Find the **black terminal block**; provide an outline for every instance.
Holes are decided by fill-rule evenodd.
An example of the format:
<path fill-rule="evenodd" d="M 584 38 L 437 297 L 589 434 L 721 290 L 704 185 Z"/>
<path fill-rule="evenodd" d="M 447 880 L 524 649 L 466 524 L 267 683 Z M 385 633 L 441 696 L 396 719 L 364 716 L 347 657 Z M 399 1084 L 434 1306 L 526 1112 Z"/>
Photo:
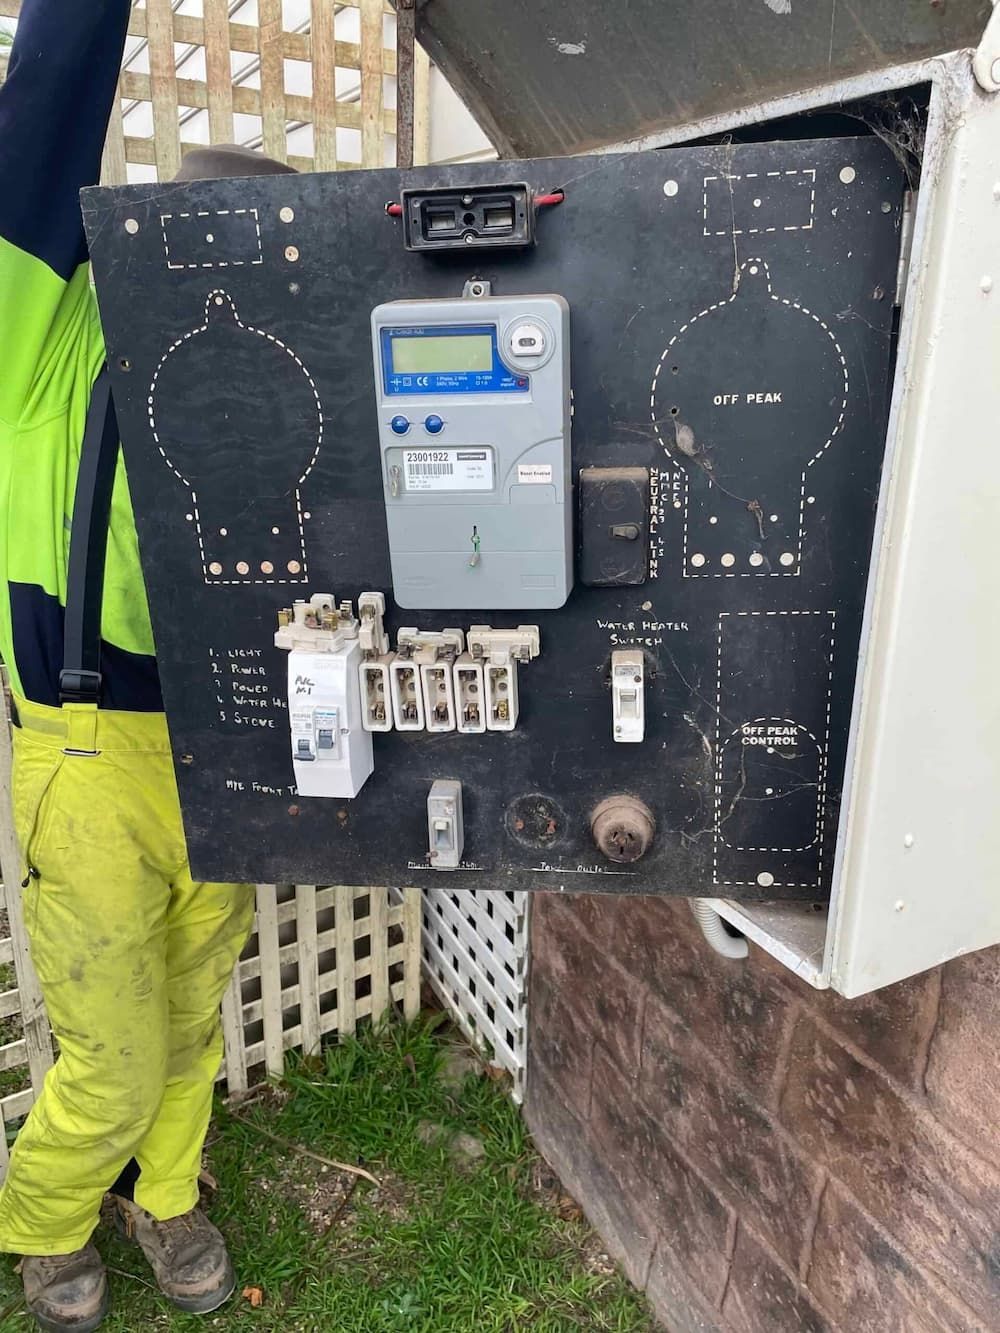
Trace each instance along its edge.
<path fill-rule="evenodd" d="M 401 194 L 404 246 L 409 251 L 432 251 L 493 248 L 526 248 L 535 242 L 535 213 L 530 186 L 523 184 L 478 185 L 464 188 L 403 189 Z"/>
<path fill-rule="evenodd" d="M 636 586 L 645 582 L 648 576 L 649 548 L 650 478 L 649 469 L 641 467 L 591 467 L 581 469 L 579 480 L 580 517 L 580 551 L 579 570 L 581 582 L 592 587 Z"/>

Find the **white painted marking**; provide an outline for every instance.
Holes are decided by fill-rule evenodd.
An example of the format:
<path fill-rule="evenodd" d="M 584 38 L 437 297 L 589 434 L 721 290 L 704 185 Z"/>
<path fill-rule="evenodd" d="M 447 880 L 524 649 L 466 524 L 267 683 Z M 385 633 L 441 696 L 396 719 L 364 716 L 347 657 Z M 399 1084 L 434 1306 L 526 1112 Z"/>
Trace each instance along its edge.
<path fill-rule="evenodd" d="M 817 168 L 796 169 L 766 172 L 767 177 L 795 176 L 802 175 L 810 177 L 809 222 L 777 226 L 740 228 L 734 226 L 732 220 L 728 226 L 712 231 L 708 227 L 709 183 L 725 179 L 731 192 L 733 183 L 744 179 L 748 180 L 757 178 L 761 173 L 751 172 L 740 174 L 710 175 L 703 178 L 703 236 L 726 236 L 751 235 L 765 233 L 787 232 L 813 229 L 815 218 Z M 763 201 L 755 197 L 752 202 L 754 207 L 760 207 Z"/>
<path fill-rule="evenodd" d="M 808 883 L 774 881 L 782 887 L 815 888 L 821 886 L 825 848 L 823 834 L 826 809 L 832 705 L 832 688 L 836 642 L 836 611 L 758 611 L 720 612 L 718 622 L 717 651 L 717 682 L 715 706 L 716 722 L 716 767 L 713 851 L 713 883 L 731 887 L 750 887 L 755 881 L 732 881 L 719 879 L 718 870 L 719 848 L 724 839 L 721 831 L 722 817 L 722 766 L 724 742 L 722 736 L 722 645 L 724 620 L 733 615 L 739 618 L 789 616 L 828 616 L 830 626 L 825 719 L 822 743 L 804 727 L 800 729 L 813 740 L 820 752 L 820 769 L 817 793 L 817 835 L 810 847 L 818 844 L 817 874 L 814 882 Z M 808 848 L 747 848 L 738 850 L 780 852 L 800 851 Z M 772 721 L 784 721 L 799 727 L 792 719 L 760 718 L 752 720 L 754 724 Z M 736 728 L 727 741 L 742 728 Z"/>
<path fill-rule="evenodd" d="M 843 376 L 843 394 L 837 421 L 825 442 L 807 462 L 801 476 L 797 550 L 793 563 L 796 567 L 790 571 L 773 570 L 764 575 L 754 574 L 747 571 L 707 572 L 702 575 L 691 575 L 688 565 L 690 478 L 684 469 L 682 576 L 687 577 L 798 577 L 805 535 L 806 480 L 808 471 L 826 452 L 843 427 L 850 389 L 847 360 L 840 343 L 825 321 L 802 304 L 773 294 L 767 262 L 759 258 L 745 260 L 740 270 L 749 269 L 752 273 L 763 269 L 769 299 L 800 313 L 816 322 L 831 340 L 838 356 Z M 660 376 L 676 343 L 696 321 L 726 306 L 738 298 L 740 287 L 739 282 L 730 296 L 703 309 L 679 328 L 665 348 L 654 373 L 650 396 L 650 409 L 654 432 L 668 457 L 674 462 L 675 458 L 662 435 L 656 400 Z M 770 514 L 771 523 L 778 523 L 778 514 Z M 689 564 L 700 568 L 692 556 Z"/>
<path fill-rule="evenodd" d="M 208 566 L 196 493 L 189 482 L 169 459 L 159 438 L 155 414 L 155 393 L 158 379 L 169 356 L 186 342 L 204 333 L 209 326 L 211 305 L 218 307 L 228 303 L 237 326 L 249 334 L 262 337 L 286 353 L 296 364 L 307 380 L 315 400 L 318 424 L 317 441 L 308 464 L 296 483 L 294 493 L 301 560 L 288 561 L 288 572 L 294 575 L 301 574 L 301 578 L 283 579 L 254 579 L 242 578 L 222 581 L 229 584 L 308 582 L 308 572 L 305 547 L 304 518 L 311 516 L 302 509 L 300 488 L 314 467 L 322 445 L 324 425 L 323 410 L 316 384 L 310 372 L 295 352 L 275 336 L 241 322 L 232 298 L 219 288 L 209 293 L 205 305 L 204 322 L 179 338 L 166 349 L 154 372 L 147 398 L 148 421 L 159 453 L 172 472 L 190 491 L 193 519 L 195 523 L 204 576 L 222 574 L 222 566 L 215 562 Z"/>
<path fill-rule="evenodd" d="M 242 208 L 233 210 L 202 210 L 193 215 L 187 211 L 176 214 L 180 218 L 189 218 L 193 216 L 204 218 L 229 216 L 230 212 L 234 215 L 248 215 L 253 218 L 256 234 L 258 257 L 250 260 L 223 260 L 211 262 L 180 263 L 172 262 L 166 224 L 175 216 L 171 213 L 160 215 L 161 230 L 168 269 L 209 269 L 263 264 L 261 229 L 257 208 L 246 209 Z M 211 244 L 214 240 L 214 234 L 208 233 L 205 239 Z"/>

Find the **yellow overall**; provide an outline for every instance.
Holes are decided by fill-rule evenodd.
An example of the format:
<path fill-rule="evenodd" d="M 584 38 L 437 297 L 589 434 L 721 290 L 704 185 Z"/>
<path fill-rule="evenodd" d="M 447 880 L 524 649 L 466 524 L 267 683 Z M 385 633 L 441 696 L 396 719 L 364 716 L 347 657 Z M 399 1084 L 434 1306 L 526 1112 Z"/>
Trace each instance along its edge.
<path fill-rule="evenodd" d="M 16 827 L 30 872 L 24 892 L 24 912 L 32 953 L 60 1054 L 15 1144 L 0 1201 L 0 1249 L 33 1255 L 67 1253 L 85 1245 L 96 1225 L 103 1195 L 125 1172 L 136 1203 L 162 1221 L 195 1206 L 202 1148 L 209 1121 L 213 1085 L 222 1058 L 219 1003 L 251 929 L 254 911 L 252 886 L 193 883 L 190 873 L 164 715 L 99 710 L 85 704 L 56 709 L 16 699 L 21 726 L 15 729 L 14 800 Z"/>

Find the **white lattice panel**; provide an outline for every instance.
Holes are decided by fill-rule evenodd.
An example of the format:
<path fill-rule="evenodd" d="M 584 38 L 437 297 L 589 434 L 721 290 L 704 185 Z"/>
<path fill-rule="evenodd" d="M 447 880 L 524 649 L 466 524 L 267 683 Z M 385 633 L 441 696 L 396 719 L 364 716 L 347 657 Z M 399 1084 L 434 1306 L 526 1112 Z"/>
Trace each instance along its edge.
<path fill-rule="evenodd" d="M 423 889 L 423 959 L 425 976 L 463 1031 L 499 1065 L 513 1077 L 515 1101 L 523 1098 L 526 1067 L 526 978 L 528 943 L 528 893 L 505 890 L 458 890 L 436 887 Z"/>

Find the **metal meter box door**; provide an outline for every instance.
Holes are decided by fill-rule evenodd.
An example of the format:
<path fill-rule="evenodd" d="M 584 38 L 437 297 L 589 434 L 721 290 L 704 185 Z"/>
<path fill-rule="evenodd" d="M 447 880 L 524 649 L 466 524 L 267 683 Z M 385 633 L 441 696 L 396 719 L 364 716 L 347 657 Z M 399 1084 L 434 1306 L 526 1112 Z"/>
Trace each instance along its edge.
<path fill-rule="evenodd" d="M 451 885 L 824 900 L 829 894 L 887 418 L 903 185 L 894 157 L 874 138 L 686 148 L 615 156 L 88 190 L 85 211 L 146 577 L 192 868 L 201 878 L 385 884 L 446 872 Z M 435 188 L 459 200 L 498 185 L 524 244 L 479 245 L 507 219 L 487 190 L 467 232 L 452 203 L 436 237 Z M 424 244 L 385 205 L 418 197 Z M 564 199 L 534 215 L 533 198 Z"/>

